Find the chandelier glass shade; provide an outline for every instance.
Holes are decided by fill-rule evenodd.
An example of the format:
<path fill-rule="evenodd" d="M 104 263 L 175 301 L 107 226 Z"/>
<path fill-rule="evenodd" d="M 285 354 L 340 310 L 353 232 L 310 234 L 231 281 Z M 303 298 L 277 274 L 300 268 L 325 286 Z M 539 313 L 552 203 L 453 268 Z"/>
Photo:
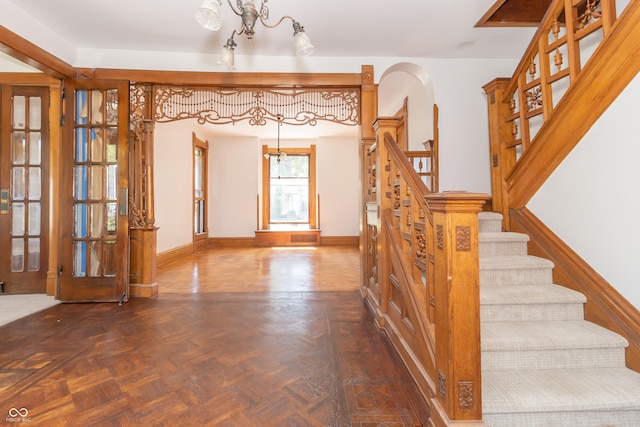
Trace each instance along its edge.
<path fill-rule="evenodd" d="M 216 31 L 220 29 L 222 24 L 221 11 L 221 0 L 204 0 L 201 6 L 196 10 L 195 17 L 197 21 L 202 27 L 211 31 Z"/>
<path fill-rule="evenodd" d="M 275 24 L 269 24 L 269 17 L 268 0 L 261 0 L 260 9 L 256 8 L 254 0 L 236 0 L 237 6 L 233 6 L 230 0 L 226 0 L 230 8 L 241 20 L 241 25 L 239 29 L 234 29 L 223 48 L 218 63 L 226 68 L 235 69 L 235 50 L 236 44 L 234 39 L 235 35 L 244 35 L 251 40 L 256 32 L 254 28 L 257 21 L 267 28 L 275 28 L 287 19 L 292 21 L 295 53 L 299 56 L 306 56 L 311 54 L 314 48 L 302 25 L 289 15 L 282 16 Z M 211 31 L 218 31 L 222 25 L 222 0 L 204 0 L 195 13 L 196 20 L 202 27 Z"/>

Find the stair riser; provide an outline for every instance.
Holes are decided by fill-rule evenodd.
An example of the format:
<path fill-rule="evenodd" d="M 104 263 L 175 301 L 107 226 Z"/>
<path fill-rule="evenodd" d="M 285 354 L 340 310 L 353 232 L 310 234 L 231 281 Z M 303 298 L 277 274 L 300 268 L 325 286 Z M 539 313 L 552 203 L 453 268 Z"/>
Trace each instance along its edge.
<path fill-rule="evenodd" d="M 492 351 L 482 352 L 482 370 L 497 370 L 552 369 L 608 368 L 625 367 L 625 355 L 624 348 L 576 348 L 578 349 L 540 350 L 505 351 Z"/>
<path fill-rule="evenodd" d="M 498 220 L 485 220 L 481 219 L 480 221 L 479 219 L 479 232 L 501 232 L 502 230 L 502 221 Z"/>
<path fill-rule="evenodd" d="M 537 413 L 507 413 L 503 414 L 483 413 L 483 419 L 488 426 L 495 427 L 538 427 L 561 426 L 598 427 L 637 427 L 640 419 L 640 411 L 611 411 L 602 410 L 598 411 L 551 412 Z"/>
<path fill-rule="evenodd" d="M 574 303 L 576 304 L 529 304 L 481 305 L 480 310 L 481 322 L 499 322 L 512 321 L 516 322 L 527 321 L 556 321 L 583 320 L 584 316 L 583 304 Z"/>
<path fill-rule="evenodd" d="M 505 241 L 503 242 L 480 242 L 479 249 L 479 256 L 481 257 L 485 256 L 508 255 L 527 255 L 527 242 L 521 242 Z"/>
<path fill-rule="evenodd" d="M 543 284 L 552 283 L 552 271 L 550 268 L 516 269 L 486 269 L 480 268 L 480 286 L 487 285 L 515 285 L 538 284 Z"/>

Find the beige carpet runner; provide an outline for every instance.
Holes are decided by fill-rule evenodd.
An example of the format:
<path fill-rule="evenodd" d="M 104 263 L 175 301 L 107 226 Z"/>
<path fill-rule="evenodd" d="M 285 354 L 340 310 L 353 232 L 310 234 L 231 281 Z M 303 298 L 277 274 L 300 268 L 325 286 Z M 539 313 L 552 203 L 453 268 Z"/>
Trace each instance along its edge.
<path fill-rule="evenodd" d="M 480 215 L 480 276 L 483 418 L 490 427 L 640 427 L 640 374 L 625 368 L 625 349 L 629 343 L 620 336 L 585 320 L 583 316 L 583 305 L 586 299 L 582 294 L 552 283 L 553 263 L 527 254 L 528 236 L 518 233 L 501 232 L 502 215 L 483 211 Z"/>

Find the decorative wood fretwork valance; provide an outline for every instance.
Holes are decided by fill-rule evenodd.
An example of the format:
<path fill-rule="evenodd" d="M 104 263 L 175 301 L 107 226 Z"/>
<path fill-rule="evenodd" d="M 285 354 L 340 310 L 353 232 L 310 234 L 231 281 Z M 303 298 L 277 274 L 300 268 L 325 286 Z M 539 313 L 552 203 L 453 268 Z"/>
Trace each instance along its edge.
<path fill-rule="evenodd" d="M 263 126 L 269 121 L 277 121 L 279 115 L 284 123 L 294 125 L 316 125 L 319 120 L 354 126 L 359 124 L 359 91 L 354 89 L 318 90 L 311 89 L 293 90 L 268 90 L 258 89 L 226 90 L 210 88 L 165 87 L 157 86 L 155 90 L 155 102 L 154 121 L 160 123 L 192 118 L 196 118 L 199 123 L 229 124 L 247 120 L 254 126 Z"/>

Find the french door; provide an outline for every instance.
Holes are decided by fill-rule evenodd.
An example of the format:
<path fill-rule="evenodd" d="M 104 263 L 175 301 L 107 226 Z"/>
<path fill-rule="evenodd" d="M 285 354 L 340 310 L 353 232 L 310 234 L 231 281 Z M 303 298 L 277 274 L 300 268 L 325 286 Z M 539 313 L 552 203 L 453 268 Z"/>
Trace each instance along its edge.
<path fill-rule="evenodd" d="M 48 118 L 49 92 L 47 87 L 6 86 L 0 86 L 2 108 L 0 122 L 0 282 L 4 282 L 4 291 L 9 294 L 32 293 L 45 293 L 48 266 L 49 170 L 49 133 Z"/>
<path fill-rule="evenodd" d="M 128 143 L 129 121 L 129 84 L 124 81 L 70 80 L 65 82 L 65 123 L 63 131 L 61 197 L 61 223 L 59 300 L 68 302 L 115 301 L 128 299 L 129 268 L 128 209 Z"/>

